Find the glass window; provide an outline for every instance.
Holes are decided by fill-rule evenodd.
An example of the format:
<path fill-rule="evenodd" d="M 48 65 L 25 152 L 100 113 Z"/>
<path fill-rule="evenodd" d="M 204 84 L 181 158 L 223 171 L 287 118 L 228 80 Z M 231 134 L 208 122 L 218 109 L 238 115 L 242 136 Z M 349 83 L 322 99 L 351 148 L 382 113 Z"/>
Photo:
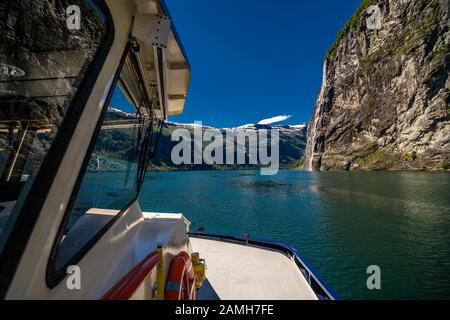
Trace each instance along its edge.
<path fill-rule="evenodd" d="M 143 167 L 144 149 L 143 141 L 150 135 L 147 112 L 149 103 L 146 99 L 146 94 L 142 92 L 132 60 L 133 52 L 129 52 L 105 115 L 102 121 L 100 131 L 89 159 L 73 206 L 64 230 L 64 234 L 56 254 L 55 269 L 60 270 L 86 245 L 114 219 L 122 209 L 127 208 L 137 196 L 140 183 L 140 172 Z"/>
<path fill-rule="evenodd" d="M 77 24 L 69 26 L 67 21 L 76 11 L 67 13 L 66 2 L 47 0 L 22 0 L 20 1 L 3 1 L 0 5 L 0 188 L 0 252 L 13 225 L 20 207 L 18 199 L 22 199 L 41 166 L 52 145 L 59 128 L 78 88 L 106 33 L 106 21 L 102 13 L 91 1 L 73 0 L 70 4 L 79 7 L 80 19 L 79 29 Z"/>

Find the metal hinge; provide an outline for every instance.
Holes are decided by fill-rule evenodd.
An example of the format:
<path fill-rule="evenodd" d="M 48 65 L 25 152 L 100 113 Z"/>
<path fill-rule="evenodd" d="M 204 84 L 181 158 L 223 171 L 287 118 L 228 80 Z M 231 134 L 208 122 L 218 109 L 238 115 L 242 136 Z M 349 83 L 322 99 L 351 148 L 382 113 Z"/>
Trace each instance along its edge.
<path fill-rule="evenodd" d="M 168 43 L 168 39 L 171 27 L 171 19 L 166 16 L 150 14 L 145 14 L 137 13 L 135 18 L 132 35 L 133 36 L 149 45 L 160 48 L 167 48 Z"/>

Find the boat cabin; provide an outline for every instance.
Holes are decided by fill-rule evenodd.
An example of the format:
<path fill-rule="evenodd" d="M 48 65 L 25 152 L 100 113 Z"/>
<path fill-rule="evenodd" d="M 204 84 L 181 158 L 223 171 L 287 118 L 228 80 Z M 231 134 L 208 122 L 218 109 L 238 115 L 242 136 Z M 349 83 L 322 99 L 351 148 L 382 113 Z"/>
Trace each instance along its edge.
<path fill-rule="evenodd" d="M 7 2 L 0 6 L 0 203 L 0 297 L 4 299 L 324 299 L 334 299 L 333 295 L 293 248 L 273 241 L 190 232 L 190 221 L 181 214 L 143 212 L 139 205 L 139 196 L 149 163 L 154 155 L 166 119 L 183 112 L 190 82 L 190 64 L 164 0 L 73 0 L 68 8 L 63 1 L 28 0 Z"/>

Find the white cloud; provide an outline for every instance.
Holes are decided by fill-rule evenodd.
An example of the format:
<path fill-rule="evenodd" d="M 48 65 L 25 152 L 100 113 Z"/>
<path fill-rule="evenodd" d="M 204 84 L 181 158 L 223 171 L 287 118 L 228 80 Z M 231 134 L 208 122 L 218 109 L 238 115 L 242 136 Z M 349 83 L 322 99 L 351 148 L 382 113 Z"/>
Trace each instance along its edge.
<path fill-rule="evenodd" d="M 260 125 L 266 125 L 281 122 L 286 120 L 292 117 L 291 115 L 278 115 L 280 116 L 271 117 L 273 118 L 264 119 L 257 123 Z"/>

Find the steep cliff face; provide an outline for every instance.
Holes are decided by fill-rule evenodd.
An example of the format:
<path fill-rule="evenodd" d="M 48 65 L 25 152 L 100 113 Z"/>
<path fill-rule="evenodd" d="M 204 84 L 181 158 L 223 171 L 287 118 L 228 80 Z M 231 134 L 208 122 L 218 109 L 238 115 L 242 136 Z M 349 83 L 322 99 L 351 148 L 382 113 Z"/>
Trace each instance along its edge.
<path fill-rule="evenodd" d="M 332 170 L 390 170 L 413 169 L 442 170 L 450 168 L 450 92 L 449 67 L 450 61 L 449 0 L 391 0 L 365 1 L 338 36 L 337 40 L 328 53 L 325 60 L 323 85 L 309 127 L 306 165 L 309 169 Z M 380 9 L 381 30 L 368 28 L 366 20 L 369 16 L 366 9 L 376 3 Z"/>

